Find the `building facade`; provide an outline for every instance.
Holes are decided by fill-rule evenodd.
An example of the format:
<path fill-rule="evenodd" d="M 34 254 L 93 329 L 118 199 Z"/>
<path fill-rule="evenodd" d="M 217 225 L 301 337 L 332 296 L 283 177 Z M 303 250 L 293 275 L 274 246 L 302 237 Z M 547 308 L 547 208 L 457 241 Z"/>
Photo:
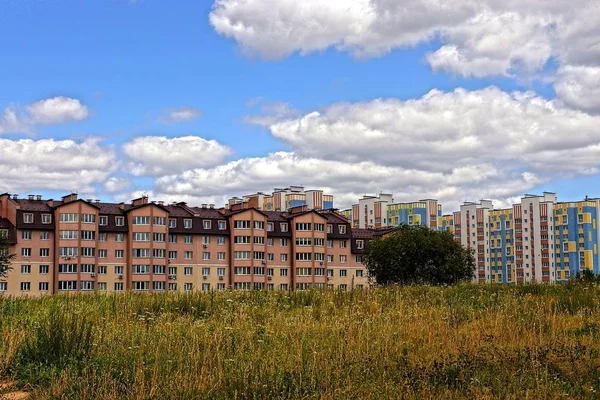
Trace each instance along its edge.
<path fill-rule="evenodd" d="M 184 203 L 151 202 L 145 197 L 119 204 L 79 199 L 76 194 L 70 194 L 59 200 L 42 200 L 41 196 L 30 196 L 24 200 L 4 193 L 0 198 L 0 234 L 8 236 L 16 257 L 6 279 L 0 279 L 0 295 L 39 295 L 72 292 L 118 292 L 130 290 L 144 292 L 218 290 L 232 289 L 303 290 L 311 288 L 323 288 L 347 290 L 368 287 L 369 279 L 361 257 L 367 242 L 381 233 L 370 230 L 353 230 L 349 221 L 334 210 L 315 211 L 302 204 L 284 211 L 269 211 L 257 209 L 246 202 L 235 204 L 226 209 L 216 209 L 210 205 L 191 207 Z"/>
<path fill-rule="evenodd" d="M 267 194 L 259 192 L 241 197 L 232 197 L 226 205 L 226 209 L 236 204 L 247 203 L 249 207 L 255 208 L 259 210 L 270 211 L 284 211 L 296 207 L 305 206 L 310 210 L 326 210 L 334 208 L 334 199 L 333 195 L 326 194 L 321 190 L 307 190 L 302 186 L 291 186 L 284 188 L 275 188 L 272 194 Z"/>

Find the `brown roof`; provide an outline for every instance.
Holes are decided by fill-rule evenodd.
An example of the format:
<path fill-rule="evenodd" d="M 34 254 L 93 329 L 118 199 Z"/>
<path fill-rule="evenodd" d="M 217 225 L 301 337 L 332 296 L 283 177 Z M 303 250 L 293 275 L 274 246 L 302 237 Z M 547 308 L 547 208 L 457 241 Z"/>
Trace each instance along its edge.
<path fill-rule="evenodd" d="M 48 206 L 46 200 L 39 200 L 17 199 L 12 201 L 16 202 L 20 207 L 21 210 L 26 211 L 36 211 L 50 213 L 52 212 L 52 208 Z M 60 201 L 55 201 L 54 204 L 55 206 L 63 203 Z"/>
<path fill-rule="evenodd" d="M 15 244 L 17 243 L 16 236 L 16 231 L 14 226 L 9 220 L 4 218 L 0 218 L 0 229 L 4 229 L 8 230 L 9 239 L 9 243 L 11 244 Z"/>

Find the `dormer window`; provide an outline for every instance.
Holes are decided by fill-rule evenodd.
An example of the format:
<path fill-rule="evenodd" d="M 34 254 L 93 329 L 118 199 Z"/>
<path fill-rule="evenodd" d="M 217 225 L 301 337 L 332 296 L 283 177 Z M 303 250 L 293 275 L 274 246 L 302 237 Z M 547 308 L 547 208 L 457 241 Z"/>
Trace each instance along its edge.
<path fill-rule="evenodd" d="M 23 219 L 24 223 L 33 223 L 33 214 L 31 213 L 27 213 L 23 215 Z"/>

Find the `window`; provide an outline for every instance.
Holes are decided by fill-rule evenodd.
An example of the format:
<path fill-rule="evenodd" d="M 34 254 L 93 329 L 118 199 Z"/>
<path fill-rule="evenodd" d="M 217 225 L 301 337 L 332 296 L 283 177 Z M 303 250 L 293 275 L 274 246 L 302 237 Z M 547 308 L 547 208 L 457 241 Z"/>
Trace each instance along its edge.
<path fill-rule="evenodd" d="M 224 260 L 226 259 L 225 252 L 218 252 L 217 255 L 217 260 Z"/>
<path fill-rule="evenodd" d="M 235 289 L 238 290 L 250 290 L 250 282 L 236 282 L 234 286 Z"/>
<path fill-rule="evenodd" d="M 257 260 L 264 260 L 265 258 L 265 252 L 254 252 L 254 259 Z"/>
<path fill-rule="evenodd" d="M 7 291 L 7 282 L 0 282 L 0 292 L 4 292 Z"/>
<path fill-rule="evenodd" d="M 218 229 L 221 230 L 226 230 L 226 221 L 218 221 Z"/>
<path fill-rule="evenodd" d="M 202 259 L 205 260 L 210 260 L 210 252 L 203 252 L 202 255 Z"/>
<path fill-rule="evenodd" d="M 237 275 L 250 275 L 251 271 L 251 268 L 249 267 L 235 267 L 234 270 L 234 274 Z"/>
<path fill-rule="evenodd" d="M 272 268 L 268 268 L 267 271 L 267 276 L 271 276 L 270 277 L 274 276 L 274 269 Z"/>
<path fill-rule="evenodd" d="M 225 270 L 227 269 L 223 268 L 217 268 L 217 274 L 220 278 L 221 277 L 225 276 Z"/>
<path fill-rule="evenodd" d="M 124 242 L 124 234 L 122 233 L 119 233 L 115 234 L 115 242 Z"/>
<path fill-rule="evenodd" d="M 118 291 L 117 292 L 125 290 L 124 289 L 124 284 L 121 282 L 115 282 L 114 285 L 114 291 Z"/>
<path fill-rule="evenodd" d="M 324 230 L 324 224 L 322 223 L 315 223 L 314 226 L 314 230 L 316 231 L 323 232 Z"/>
<path fill-rule="evenodd" d="M 280 290 L 284 291 L 288 291 L 288 284 L 280 284 Z"/>
<path fill-rule="evenodd" d="M 115 217 L 115 225 L 118 226 L 124 226 L 124 217 Z"/>
<path fill-rule="evenodd" d="M 31 283 L 29 282 L 21 282 L 20 285 L 20 290 L 22 291 L 26 291 L 26 292 L 30 291 L 31 285 Z"/>
<path fill-rule="evenodd" d="M 190 219 L 184 219 L 184 228 L 187 229 L 191 229 L 192 227 L 192 220 Z"/>
<path fill-rule="evenodd" d="M 340 263 L 346 263 L 347 257 L 346 255 L 340 255 Z"/>
<path fill-rule="evenodd" d="M 193 271 L 192 267 L 184 267 L 184 275 L 188 276 L 192 276 Z"/>
<path fill-rule="evenodd" d="M 166 252 L 166 250 L 164 249 L 153 249 L 153 254 L 154 258 L 165 258 Z"/>
<path fill-rule="evenodd" d="M 288 254 L 283 253 L 281 254 L 280 255 L 280 261 L 283 262 L 287 262 L 288 260 Z"/>
<path fill-rule="evenodd" d="M 363 270 L 361 269 L 357 269 L 355 272 L 355 276 L 358 277 L 363 277 Z"/>
<path fill-rule="evenodd" d="M 168 256 L 169 259 L 176 259 L 177 257 L 177 251 L 169 251 Z"/>
<path fill-rule="evenodd" d="M 210 274 L 210 267 L 203 267 L 202 270 L 202 275 L 205 276 L 209 276 Z"/>
<path fill-rule="evenodd" d="M 147 281 L 132 281 L 134 290 L 139 291 L 144 291 L 149 290 L 149 282 Z"/>
<path fill-rule="evenodd" d="M 134 216 L 132 220 L 132 224 L 135 225 L 150 225 L 150 217 L 148 216 Z"/>
<path fill-rule="evenodd" d="M 272 222 L 268 222 L 267 225 L 267 231 L 269 232 L 273 231 L 273 224 Z"/>
<path fill-rule="evenodd" d="M 256 265 L 253 269 L 254 276 L 255 275 L 264 275 L 265 271 L 265 268 L 263 267 L 256 267 Z"/>
<path fill-rule="evenodd" d="M 329 248 L 333 248 L 333 240 L 329 239 L 327 241 L 327 247 Z"/>
<path fill-rule="evenodd" d="M 250 229 L 250 221 L 248 220 L 236 220 L 234 223 L 234 227 L 237 229 Z"/>
<path fill-rule="evenodd" d="M 94 281 L 82 281 L 81 284 L 81 290 L 88 291 L 94 290 Z"/>
<path fill-rule="evenodd" d="M 193 252 L 191 251 L 184 251 L 184 259 L 189 260 L 191 260 L 193 257 Z"/>
<path fill-rule="evenodd" d="M 315 268 L 315 276 L 324 276 L 325 274 L 325 269 L 323 268 Z"/>
<path fill-rule="evenodd" d="M 345 240 L 340 240 L 340 248 L 346 248 L 347 246 L 347 241 Z"/>
<path fill-rule="evenodd" d="M 177 274 L 177 267 L 169 267 L 168 270 L 168 274 L 174 276 L 178 275 Z"/>
<path fill-rule="evenodd" d="M 297 276 L 312 276 L 312 268 L 306 268 L 300 267 L 302 268 L 297 268 Z"/>
<path fill-rule="evenodd" d="M 296 223 L 296 230 L 299 231 L 311 231 L 311 228 L 312 224 L 310 223 Z"/>
<path fill-rule="evenodd" d="M 107 240 L 107 233 L 99 233 L 98 237 L 98 241 L 102 242 L 106 242 Z"/>
<path fill-rule="evenodd" d="M 30 231 L 22 231 L 22 235 L 21 235 L 23 240 L 31 240 L 32 236 L 32 232 Z"/>
<path fill-rule="evenodd" d="M 268 253 L 267 256 L 267 261 L 274 261 L 274 254 L 272 253 Z"/>
<path fill-rule="evenodd" d="M 358 263 L 362 263 L 363 261 L 363 260 L 362 256 L 357 255 L 356 258 L 356 262 Z"/>
<path fill-rule="evenodd" d="M 73 290 L 77 290 L 77 281 L 59 281 L 58 284 L 58 290 L 61 291 Z"/>
<path fill-rule="evenodd" d="M 282 239 L 284 238 L 280 239 L 280 246 L 283 247 L 287 247 L 288 245 L 288 239 Z"/>
<path fill-rule="evenodd" d="M 165 234 L 163 233 L 153 233 L 153 239 L 155 242 L 164 243 L 165 241 Z"/>
<path fill-rule="evenodd" d="M 184 243 L 187 244 L 192 244 L 193 242 L 193 236 L 191 235 L 185 235 L 184 238 Z"/>
<path fill-rule="evenodd" d="M 333 233 L 333 224 L 327 224 L 327 233 Z"/>
<path fill-rule="evenodd" d="M 203 283 L 202 286 L 202 291 L 210 291 L 210 283 Z"/>
<path fill-rule="evenodd" d="M 281 232 L 288 232 L 288 224 L 286 223 L 280 223 L 280 228 Z"/>
<path fill-rule="evenodd" d="M 104 226 L 108 225 L 108 217 L 106 216 L 99 216 L 99 224 L 100 226 Z"/>
<path fill-rule="evenodd" d="M 42 214 L 42 224 L 51 224 L 51 220 L 52 220 L 51 214 Z"/>
<path fill-rule="evenodd" d="M 48 248 L 40 248 L 40 257 L 49 257 L 50 253 L 50 249 Z"/>
<path fill-rule="evenodd" d="M 312 253 L 296 253 L 296 260 L 299 261 L 311 261 L 312 259 Z"/>
<path fill-rule="evenodd" d="M 314 246 L 323 247 L 324 245 L 324 239 L 322 238 L 314 238 Z"/>
<path fill-rule="evenodd" d="M 59 264 L 58 272 L 61 273 L 77 273 L 78 267 L 78 265 L 76 264 Z"/>
<path fill-rule="evenodd" d="M 124 250 L 115 250 L 115 258 L 124 258 Z"/>
<path fill-rule="evenodd" d="M 254 236 L 254 244 L 259 244 L 263 245 L 265 244 L 265 240 L 264 236 Z"/>
<path fill-rule="evenodd" d="M 105 275 L 107 274 L 107 266 L 105 265 L 101 266 L 98 266 L 98 274 Z"/>
<path fill-rule="evenodd" d="M 356 244 L 357 249 L 363 249 L 364 247 L 364 241 L 362 240 L 358 240 L 357 239 Z"/>
<path fill-rule="evenodd" d="M 169 282 L 168 286 L 168 290 L 172 291 L 176 291 L 177 289 L 177 283 L 173 282 Z"/>
<path fill-rule="evenodd" d="M 31 248 L 22 248 L 21 251 L 21 256 L 24 257 L 31 257 Z"/>
<path fill-rule="evenodd" d="M 347 285 L 345 284 L 340 284 L 339 287 L 340 290 L 343 291 L 347 291 Z"/>
<path fill-rule="evenodd" d="M 312 246 L 312 239 L 310 238 L 297 238 L 296 241 L 296 246 Z"/>
<path fill-rule="evenodd" d="M 177 235 L 175 234 L 169 234 L 169 243 L 177 243 Z"/>
<path fill-rule="evenodd" d="M 217 244 L 220 245 L 225 245 L 225 238 L 224 236 L 220 236 L 218 237 L 217 238 Z"/>
<path fill-rule="evenodd" d="M 153 273 L 156 274 L 160 275 L 164 275 L 166 271 L 166 269 L 165 265 L 153 265 Z"/>
<path fill-rule="evenodd" d="M 264 222 L 262 221 L 254 221 L 254 229 L 263 230 L 264 230 Z"/>
<path fill-rule="evenodd" d="M 132 252 L 133 258 L 149 258 L 150 256 L 150 249 L 144 248 L 143 249 L 137 248 L 138 249 L 133 249 Z"/>
<path fill-rule="evenodd" d="M 251 237 L 249 236 L 235 236 L 234 239 L 234 243 L 237 244 L 249 244 L 250 242 Z"/>
<path fill-rule="evenodd" d="M 94 273 L 94 264 L 82 264 L 81 267 L 81 273 Z"/>
<path fill-rule="evenodd" d="M 59 221 L 67 223 L 78 222 L 79 218 L 78 219 L 79 215 L 75 213 L 61 213 L 59 217 Z"/>
<path fill-rule="evenodd" d="M 95 231 L 91 231 L 83 230 L 85 231 L 81 231 L 81 239 L 85 241 L 91 241 L 95 240 Z"/>
<path fill-rule="evenodd" d="M 97 250 L 93 247 L 82 247 L 81 250 L 81 256 L 84 257 L 95 257 L 95 250 Z"/>
<path fill-rule="evenodd" d="M 148 274 L 150 271 L 150 266 L 148 265 L 132 265 L 132 273 L 135 274 Z"/>
<path fill-rule="evenodd" d="M 343 269 L 342 269 L 340 270 L 339 271 L 339 276 L 342 277 L 347 277 L 347 270 Z"/>
<path fill-rule="evenodd" d="M 95 223 L 95 214 L 82 214 L 82 223 Z"/>
<path fill-rule="evenodd" d="M 30 274 L 31 272 L 31 265 L 21 265 L 21 274 Z"/>
<path fill-rule="evenodd" d="M 49 265 L 39 265 L 39 274 L 48 274 L 49 272 Z"/>
<path fill-rule="evenodd" d="M 150 241 L 150 233 L 148 232 L 134 232 L 133 235 L 133 241 L 140 242 L 145 242 Z"/>
<path fill-rule="evenodd" d="M 338 227 L 340 235 L 341 234 L 345 234 L 346 232 L 346 225 L 339 225 Z"/>
<path fill-rule="evenodd" d="M 176 219 L 169 219 L 169 228 L 176 228 L 177 224 L 176 221 Z"/>
<path fill-rule="evenodd" d="M 314 260 L 317 261 L 323 262 L 325 254 L 323 253 L 314 253 Z"/>
<path fill-rule="evenodd" d="M 161 226 L 165 226 L 166 218 L 164 217 L 154 217 L 154 225 Z"/>
<path fill-rule="evenodd" d="M 334 256 L 332 254 L 328 254 L 327 257 L 327 261 L 329 262 L 333 262 L 334 260 Z"/>
<path fill-rule="evenodd" d="M 50 232 L 44 231 L 42 232 L 40 232 L 40 240 L 49 240 L 50 238 Z"/>
<path fill-rule="evenodd" d="M 34 222 L 33 215 L 32 213 L 25 213 L 23 216 L 23 222 L 26 223 L 32 223 Z"/>
<path fill-rule="evenodd" d="M 75 240 L 78 238 L 79 232 L 74 230 L 63 230 L 59 231 L 59 239 L 64 240 Z"/>
<path fill-rule="evenodd" d="M 212 225 L 210 220 L 203 220 L 203 228 L 207 230 L 210 230 Z"/>
<path fill-rule="evenodd" d="M 49 283 L 47 282 L 40 282 L 39 285 L 39 291 L 44 292 L 49 290 Z"/>
<path fill-rule="evenodd" d="M 99 249 L 98 252 L 98 258 L 107 258 L 107 250 L 105 249 Z"/>
<path fill-rule="evenodd" d="M 250 252 L 248 251 L 235 251 L 234 254 L 234 259 L 237 260 L 249 260 L 250 258 Z"/>

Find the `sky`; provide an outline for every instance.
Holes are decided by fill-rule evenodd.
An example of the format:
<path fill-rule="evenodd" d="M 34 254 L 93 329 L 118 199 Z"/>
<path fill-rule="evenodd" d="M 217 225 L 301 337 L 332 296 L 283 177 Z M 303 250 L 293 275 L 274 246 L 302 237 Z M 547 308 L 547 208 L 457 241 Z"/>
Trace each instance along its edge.
<path fill-rule="evenodd" d="M 228 198 L 295 184 L 334 193 L 336 207 L 347 208 L 365 194 L 392 193 L 397 202 L 437 197 L 447 213 L 456 210 L 462 202 L 493 198 L 496 207 L 508 206 L 525 193 L 557 192 L 561 202 L 600 195 L 600 4 L 595 0 L 577 0 L 577 7 L 563 0 L 528 1 L 512 0 L 235 0 L 0 0 L 0 192 L 58 198 L 74 190 L 83 198 L 125 202 L 146 193 L 153 200 L 223 204 Z"/>

